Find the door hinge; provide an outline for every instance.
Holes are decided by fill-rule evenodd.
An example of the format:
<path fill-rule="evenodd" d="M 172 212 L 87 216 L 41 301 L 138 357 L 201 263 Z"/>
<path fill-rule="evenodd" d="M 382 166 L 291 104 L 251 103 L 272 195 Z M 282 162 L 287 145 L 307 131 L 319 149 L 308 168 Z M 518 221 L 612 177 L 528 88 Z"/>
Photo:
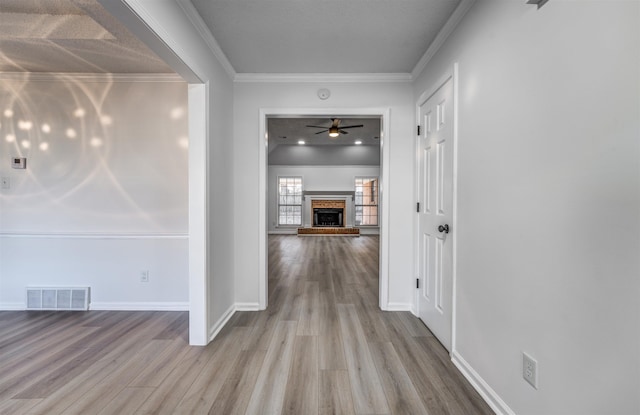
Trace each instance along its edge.
<path fill-rule="evenodd" d="M 420 213 L 420 204 L 418 201 L 416 205 L 417 206 L 416 208 L 416 212 L 419 213 Z"/>
<path fill-rule="evenodd" d="M 416 289 L 419 289 L 419 283 L 420 281 L 418 277 L 416 280 Z"/>
<path fill-rule="evenodd" d="M 420 126 L 419 124 L 417 127 L 417 135 L 420 136 L 421 131 Z"/>

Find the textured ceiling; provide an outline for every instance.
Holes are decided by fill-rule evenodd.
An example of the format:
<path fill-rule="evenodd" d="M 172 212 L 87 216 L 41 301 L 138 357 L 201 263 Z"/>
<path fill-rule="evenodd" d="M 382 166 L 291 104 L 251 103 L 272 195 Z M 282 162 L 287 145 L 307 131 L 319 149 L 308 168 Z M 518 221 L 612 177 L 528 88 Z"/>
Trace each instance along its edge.
<path fill-rule="evenodd" d="M 363 124 L 363 128 L 356 128 L 346 129 L 348 134 L 342 134 L 335 138 L 328 137 L 328 132 L 318 133 L 323 129 L 306 127 L 309 125 L 324 126 L 328 128 L 332 123 L 329 117 L 323 118 L 272 118 L 268 119 L 268 133 L 270 149 L 274 148 L 274 145 L 298 145 L 298 140 L 304 140 L 306 145 L 345 145 L 352 146 L 358 140 L 362 142 L 362 145 L 372 145 L 379 146 L 380 126 L 380 118 L 341 118 L 340 126 L 358 125 Z"/>
<path fill-rule="evenodd" d="M 426 51 L 461 0 L 191 0 L 237 73 L 409 73 Z"/>
<path fill-rule="evenodd" d="M 0 0 L 0 72 L 63 72 L 86 73 L 169 73 L 174 72 L 141 42 L 133 36 L 95 0 Z"/>

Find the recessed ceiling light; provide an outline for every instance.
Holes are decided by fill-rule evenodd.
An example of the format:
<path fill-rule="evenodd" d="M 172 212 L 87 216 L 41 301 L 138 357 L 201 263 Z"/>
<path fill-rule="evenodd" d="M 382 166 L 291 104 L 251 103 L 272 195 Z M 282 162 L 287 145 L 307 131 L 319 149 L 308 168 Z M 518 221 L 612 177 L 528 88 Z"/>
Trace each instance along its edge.
<path fill-rule="evenodd" d="M 305 143 L 305 141 L 303 140 L 299 140 L 298 143 L 300 145 L 304 145 Z"/>
<path fill-rule="evenodd" d="M 362 141 L 358 140 L 356 142 L 355 140 L 355 145 L 361 145 L 362 143 Z"/>

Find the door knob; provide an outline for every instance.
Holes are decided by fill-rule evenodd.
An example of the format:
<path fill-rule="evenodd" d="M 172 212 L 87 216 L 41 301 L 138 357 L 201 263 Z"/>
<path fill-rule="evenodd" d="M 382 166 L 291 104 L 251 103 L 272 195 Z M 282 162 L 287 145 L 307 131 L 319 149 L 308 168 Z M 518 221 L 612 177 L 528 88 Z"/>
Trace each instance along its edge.
<path fill-rule="evenodd" d="M 450 229 L 448 224 L 444 224 L 446 225 L 441 225 L 438 227 L 438 231 L 440 232 L 449 233 Z"/>

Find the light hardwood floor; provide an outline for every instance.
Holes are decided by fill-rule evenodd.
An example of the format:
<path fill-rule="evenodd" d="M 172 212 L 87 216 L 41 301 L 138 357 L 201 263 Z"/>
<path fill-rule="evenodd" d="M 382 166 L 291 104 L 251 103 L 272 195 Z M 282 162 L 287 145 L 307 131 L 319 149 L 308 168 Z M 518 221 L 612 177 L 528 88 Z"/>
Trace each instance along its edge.
<path fill-rule="evenodd" d="M 0 312 L 0 414 L 287 414 L 492 414 L 491 410 L 453 366 L 445 350 L 418 319 L 405 312 L 382 312 L 377 308 L 378 238 L 270 236 L 269 241 L 269 308 L 263 312 L 237 312 L 213 343 L 204 348 L 187 346 L 188 315 L 182 312 Z"/>

